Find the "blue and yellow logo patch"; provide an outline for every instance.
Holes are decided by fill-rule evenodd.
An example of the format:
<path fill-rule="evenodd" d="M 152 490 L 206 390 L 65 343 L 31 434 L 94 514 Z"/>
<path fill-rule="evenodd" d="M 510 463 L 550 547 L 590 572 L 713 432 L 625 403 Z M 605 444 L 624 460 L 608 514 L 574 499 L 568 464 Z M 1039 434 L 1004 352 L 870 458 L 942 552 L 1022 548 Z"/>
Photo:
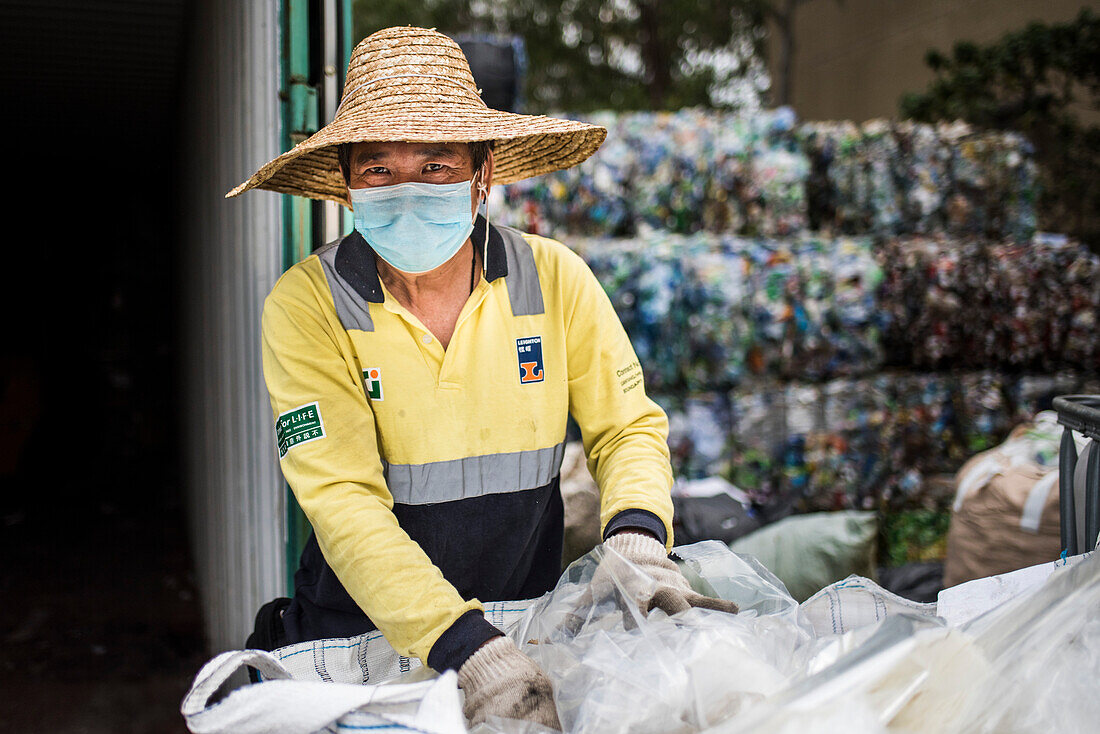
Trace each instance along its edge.
<path fill-rule="evenodd" d="M 544 380 L 544 368 L 543 363 L 542 340 L 541 336 L 535 336 L 516 339 L 518 363 L 520 374 L 520 383 L 524 384 L 540 382 Z"/>

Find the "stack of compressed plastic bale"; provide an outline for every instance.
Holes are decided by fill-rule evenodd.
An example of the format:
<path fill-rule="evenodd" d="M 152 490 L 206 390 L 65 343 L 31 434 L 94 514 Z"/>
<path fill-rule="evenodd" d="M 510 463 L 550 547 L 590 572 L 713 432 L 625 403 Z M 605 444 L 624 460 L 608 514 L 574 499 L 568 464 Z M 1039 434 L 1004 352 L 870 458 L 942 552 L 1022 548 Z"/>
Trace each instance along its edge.
<path fill-rule="evenodd" d="M 497 220 L 528 232 L 554 235 L 564 231 L 586 235 L 623 236 L 654 230 L 678 233 L 702 231 L 769 236 L 792 234 L 805 228 L 805 180 L 809 166 L 796 133 L 794 116 L 787 108 L 748 117 L 688 109 L 673 113 L 594 114 L 584 119 L 609 128 L 608 139 L 598 152 L 578 167 L 509 185 L 497 207 Z"/>
<path fill-rule="evenodd" d="M 608 290 L 645 366 L 649 389 L 659 393 L 673 423 L 672 449 L 678 471 L 685 476 L 726 475 L 765 503 L 784 498 L 810 509 L 920 505 L 927 477 L 956 471 L 967 457 L 998 442 L 1014 424 L 1047 405 L 1057 389 L 1039 393 L 1032 387 L 1051 378 L 1016 374 L 1021 369 L 1068 369 L 1059 389 L 1064 393 L 1082 388 L 1081 376 L 1097 372 L 1100 337 L 1085 325 L 1096 323 L 1100 262 L 1081 247 L 1038 241 L 1029 247 L 991 243 L 927 249 L 931 239 L 895 240 L 876 251 L 870 238 L 825 239 L 807 235 L 778 241 L 699 234 L 689 236 L 665 235 L 627 241 L 582 241 L 579 246 Z M 881 372 L 885 362 L 880 329 L 885 331 L 893 365 L 968 368 L 971 372 Z M 839 406 L 814 423 L 792 418 L 794 395 L 804 395 L 803 404 Z"/>
<path fill-rule="evenodd" d="M 678 233 L 704 231 L 780 238 L 803 231 L 887 236 L 913 233 L 1029 240 L 1035 230 L 1036 173 L 1030 144 L 1014 133 L 978 131 L 962 123 L 933 125 L 890 121 L 797 123 L 791 110 L 782 108 L 749 116 L 689 109 L 671 113 L 596 113 L 584 119 L 609 128 L 607 143 L 578 167 L 509 185 L 496 205 L 497 221 L 534 233 L 556 235 L 563 232 L 601 236 L 628 236 L 653 230 Z"/>
<path fill-rule="evenodd" d="M 971 456 L 998 443 L 1020 419 L 1049 406 L 1052 395 L 1100 390 L 1100 377 L 1077 372 L 1021 377 L 993 370 L 969 372 L 925 373 L 886 371 L 865 377 L 814 382 L 751 381 L 729 392 L 655 393 L 654 398 L 670 415 L 670 449 L 678 475 L 691 478 L 715 475 L 726 476 L 762 507 L 782 505 L 797 511 L 853 509 L 902 510 L 939 507 L 945 498 L 929 494 L 936 486 L 929 478 L 955 471 Z"/>
<path fill-rule="evenodd" d="M 1028 141 L 1013 134 L 978 132 L 966 126 L 885 122 L 796 124 L 788 110 L 746 118 L 688 110 L 679 112 L 590 116 L 610 130 L 607 144 L 582 167 L 508 186 L 496 220 L 564 240 L 586 258 L 612 299 L 644 366 L 648 388 L 669 414 L 674 467 L 681 476 L 724 475 L 764 505 L 789 505 L 802 510 L 926 507 L 928 478 L 957 470 L 966 458 L 999 442 L 1016 422 L 1049 405 L 1050 388 L 1070 393 L 1100 368 L 1100 267 L 1082 246 L 1051 236 L 1034 237 L 1035 176 Z M 1069 370 L 1051 384 L 1050 370 Z"/>
<path fill-rule="evenodd" d="M 885 325 L 874 296 L 882 277 L 870 238 L 821 238 L 806 234 L 783 239 L 750 238 L 702 233 L 687 236 L 655 232 L 632 240 L 571 240 L 571 244 L 584 256 L 608 292 L 635 346 L 651 389 L 701 391 L 730 388 L 757 374 L 812 380 L 873 372 L 882 366 L 884 358 L 880 335 Z"/>
<path fill-rule="evenodd" d="M 731 238 L 670 235 L 650 250 L 641 243 L 584 243 L 584 250 L 611 295 L 646 368 L 648 383 L 673 421 L 671 444 L 676 470 L 687 476 L 722 474 L 754 493 L 761 504 L 792 500 L 807 509 L 920 505 L 925 480 L 938 473 L 953 473 L 971 454 L 995 445 L 1016 422 L 1047 406 L 1052 395 L 1086 389 L 1080 380 L 1099 354 L 1097 333 L 1062 329 L 1063 347 L 1052 353 L 1038 340 L 1035 354 L 1051 363 L 1056 356 L 1068 372 L 1057 381 L 1051 375 L 1021 376 L 1012 369 L 1025 363 L 1044 370 L 1040 363 L 1005 356 L 1013 347 L 980 341 L 967 320 L 993 325 L 994 317 L 973 318 L 1000 287 L 997 277 L 972 283 L 971 292 L 955 292 L 960 304 L 969 305 L 947 320 L 941 308 L 890 291 L 890 285 L 917 273 L 910 296 L 934 293 L 923 279 L 936 270 L 881 250 L 878 262 L 869 257 L 871 242 L 862 244 L 850 270 L 817 268 L 813 260 L 821 241 L 814 238 L 768 242 Z M 884 327 L 893 340 L 895 360 L 919 361 L 924 338 L 932 344 L 950 342 L 956 364 L 988 369 L 971 372 L 884 372 L 879 329 Z M 1091 323 L 1100 271 L 1087 269 L 1091 257 L 1075 249 L 1066 270 L 1081 273 L 1067 302 L 1051 298 L 1049 307 L 1069 307 L 1066 324 Z M 1036 262 L 1023 270 L 1034 273 L 1052 265 L 1045 247 L 1035 247 L 1028 256 Z M 1052 313 L 1031 314 L 1034 327 L 1051 329 Z M 854 247 L 854 240 L 833 240 L 834 252 Z M 908 303 L 916 310 L 898 316 L 897 305 Z M 1008 336 L 1018 338 L 1032 332 L 1008 328 Z M 823 256 L 822 263 L 845 261 L 836 254 Z M 1038 303 L 1035 297 L 1020 293 L 1021 303 Z"/>
<path fill-rule="evenodd" d="M 1030 144 L 1021 135 L 1001 132 L 980 132 L 962 123 L 932 125 L 874 120 L 859 125 L 851 122 L 804 123 L 797 131 L 812 172 L 807 181 L 808 219 L 814 229 L 850 233 L 874 233 L 884 236 L 915 233 L 924 234 L 946 233 L 955 236 L 979 236 L 1026 241 L 1034 234 L 1037 178 Z"/>
<path fill-rule="evenodd" d="M 879 294 L 879 305 L 889 316 L 890 327 L 884 337 L 889 363 L 927 369 L 987 367 L 1036 370 L 1067 368 L 1100 370 L 1100 259 L 1081 246 L 1061 238 L 1046 237 L 1025 245 L 976 239 L 963 241 L 925 238 L 890 239 L 879 248 L 886 276 Z"/>
<path fill-rule="evenodd" d="M 973 452 L 972 448 L 1008 431 L 1013 410 L 1004 393 L 1001 375 L 989 372 L 936 374 L 930 373 L 883 372 L 863 378 L 835 380 L 819 385 L 807 383 L 788 384 L 772 390 L 742 389 L 733 395 L 735 424 L 731 428 L 731 453 L 758 456 L 751 472 L 740 470 L 735 483 L 753 494 L 762 506 L 784 501 L 801 510 L 872 509 L 902 509 L 920 505 L 924 501 L 925 477 L 954 470 Z M 779 447 L 762 442 L 776 435 L 783 436 Z"/>

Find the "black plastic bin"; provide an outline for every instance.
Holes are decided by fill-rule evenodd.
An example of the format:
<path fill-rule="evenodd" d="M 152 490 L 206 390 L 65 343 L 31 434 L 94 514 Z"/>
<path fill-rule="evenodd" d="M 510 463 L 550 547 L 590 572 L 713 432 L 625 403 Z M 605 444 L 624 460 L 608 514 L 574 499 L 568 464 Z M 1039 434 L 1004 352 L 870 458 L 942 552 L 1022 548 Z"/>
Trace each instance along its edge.
<path fill-rule="evenodd" d="M 1053 405 L 1058 415 L 1058 422 L 1065 427 L 1061 441 L 1059 459 L 1060 519 L 1062 547 L 1068 556 L 1095 549 L 1100 531 L 1100 395 L 1068 395 L 1054 398 Z M 1076 431 L 1091 439 L 1082 454 L 1087 454 L 1084 482 L 1084 537 L 1078 537 L 1078 512 L 1074 481 L 1078 460 L 1075 443 L 1071 431 Z"/>

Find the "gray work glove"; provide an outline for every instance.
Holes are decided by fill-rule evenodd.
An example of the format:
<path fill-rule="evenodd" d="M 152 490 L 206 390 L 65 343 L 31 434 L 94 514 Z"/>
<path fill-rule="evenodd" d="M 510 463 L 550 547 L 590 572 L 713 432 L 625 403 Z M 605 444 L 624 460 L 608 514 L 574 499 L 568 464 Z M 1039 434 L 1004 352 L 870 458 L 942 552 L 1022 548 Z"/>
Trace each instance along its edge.
<path fill-rule="evenodd" d="M 625 531 L 615 535 L 605 541 L 604 546 L 614 551 L 637 567 L 656 582 L 656 586 L 639 582 L 638 574 L 628 572 L 616 573 L 616 564 L 621 562 L 612 554 L 605 555 L 593 579 L 593 587 L 601 583 L 601 570 L 606 578 L 612 573 L 624 584 L 643 615 L 657 607 L 670 615 L 696 607 L 736 614 L 740 610 L 736 603 L 706 596 L 693 591 L 675 563 L 670 560 L 663 544 L 655 538 L 644 534 Z"/>
<path fill-rule="evenodd" d="M 458 672 L 458 683 L 465 693 L 464 714 L 473 726 L 482 723 L 489 716 L 530 721 L 560 731 L 561 727 L 554 702 L 551 682 L 535 662 L 521 652 L 508 637 L 499 637 L 485 644 L 466 660 Z"/>

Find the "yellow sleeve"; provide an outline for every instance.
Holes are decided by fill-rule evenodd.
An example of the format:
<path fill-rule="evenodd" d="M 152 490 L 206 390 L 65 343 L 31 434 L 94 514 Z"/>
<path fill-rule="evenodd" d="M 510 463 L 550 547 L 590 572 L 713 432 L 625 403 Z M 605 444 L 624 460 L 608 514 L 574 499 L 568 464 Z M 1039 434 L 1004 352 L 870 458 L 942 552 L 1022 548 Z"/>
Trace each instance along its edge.
<path fill-rule="evenodd" d="M 400 654 L 417 657 L 425 663 L 435 641 L 465 612 L 483 609 L 478 600 L 465 601 L 423 551 L 398 525 L 379 455 L 374 417 L 359 376 L 347 334 L 339 324 L 330 296 L 318 287 L 323 274 L 305 271 L 308 260 L 283 276 L 265 303 L 262 320 L 263 370 L 276 420 L 315 402 L 323 436 L 286 446 L 281 469 L 316 534 L 323 555 L 347 591 Z M 284 427 L 281 436 L 294 432 L 294 427 Z"/>
<path fill-rule="evenodd" d="M 671 486 L 673 481 L 667 440 L 669 423 L 662 409 L 646 396 L 640 364 L 621 323 L 601 285 L 583 260 L 560 244 L 553 243 L 561 249 L 556 276 L 563 302 L 567 348 L 570 412 L 581 429 L 588 465 L 601 491 L 601 533 L 617 514 L 629 510 L 645 510 L 654 514 L 665 526 L 667 548 L 673 546 Z"/>

